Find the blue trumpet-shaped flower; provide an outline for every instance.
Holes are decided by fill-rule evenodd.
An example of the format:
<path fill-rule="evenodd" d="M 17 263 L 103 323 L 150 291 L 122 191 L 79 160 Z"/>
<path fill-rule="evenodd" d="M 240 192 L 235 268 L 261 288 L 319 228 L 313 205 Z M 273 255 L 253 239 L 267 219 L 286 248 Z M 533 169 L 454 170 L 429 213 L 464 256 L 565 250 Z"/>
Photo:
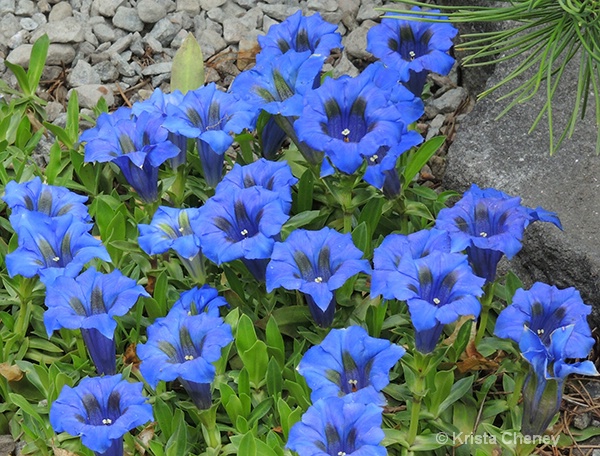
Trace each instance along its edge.
<path fill-rule="evenodd" d="M 87 141 L 85 147 L 85 162 L 114 162 L 120 169 L 128 183 L 133 187 L 143 201 L 147 203 L 156 201 L 158 197 L 158 167 L 168 159 L 172 158 L 179 154 L 179 148 L 167 139 L 168 132 L 160 126 L 163 121 L 162 116 L 148 112 L 142 112 L 139 117 L 130 119 L 124 118 L 118 118 L 114 121 L 100 120 L 106 117 L 100 116 L 96 127 L 82 134 L 81 141 Z"/>
<path fill-rule="evenodd" d="M 75 277 L 81 270 L 86 263 L 95 258 L 110 262 L 110 257 L 106 249 L 101 242 L 90 234 L 91 225 L 74 219 L 72 215 L 68 214 L 60 217 L 52 218 L 33 212 L 24 212 L 20 215 L 18 225 L 16 229 L 18 237 L 18 248 L 7 255 L 5 259 L 8 272 L 11 277 L 19 274 L 25 277 L 33 277 L 38 274 L 42 282 L 48 286 L 59 276 Z"/>
<path fill-rule="evenodd" d="M 114 317 L 125 315 L 137 301 L 140 296 L 150 297 L 141 285 L 137 285 L 135 281 L 122 275 L 120 271 L 116 270 L 108 274 L 98 273 L 93 266 L 76 278 L 64 277 L 59 277 L 47 289 L 45 303 L 48 309 L 44 314 L 44 321 L 48 335 L 61 328 L 76 329 L 81 329 L 84 340 L 99 374 L 106 374 L 110 375 L 116 372 L 116 358 L 114 334 L 117 324 Z"/>
<path fill-rule="evenodd" d="M 414 271 L 413 262 L 427 256 L 432 252 L 436 251 L 449 253 L 451 246 L 450 239 L 447 232 L 435 229 L 417 231 L 409 235 L 391 234 L 386 237 L 379 247 L 375 249 L 373 258 L 374 266 L 371 285 L 371 296 L 383 295 L 384 299 L 395 299 L 400 295 L 403 300 L 405 295 L 403 290 L 396 290 L 403 276 L 409 275 Z"/>
<path fill-rule="evenodd" d="M 208 409 L 211 405 L 211 396 L 210 385 L 215 375 L 215 368 L 212 363 L 218 360 L 221 356 L 221 349 L 229 344 L 233 339 L 230 326 L 219 317 L 215 317 L 206 313 L 190 316 L 182 312 L 170 312 L 166 318 L 161 318 L 148 328 L 148 342 L 137 346 L 137 353 L 142 361 L 140 368 L 142 374 L 146 380 L 152 387 L 156 387 L 159 380 L 170 381 L 178 378 L 190 395 L 195 404 L 201 409 Z"/>
<path fill-rule="evenodd" d="M 132 429 L 153 420 L 152 408 L 142 393 L 143 384 L 139 382 L 131 383 L 123 379 L 121 375 L 85 378 L 75 387 L 64 386 L 57 399 L 50 408 L 50 422 L 55 432 L 66 432 L 73 436 L 80 436 L 83 444 L 97 455 L 110 456 L 123 456 L 123 436 Z"/>
<path fill-rule="evenodd" d="M 263 111 L 257 122 L 257 130 L 261 155 L 268 160 L 277 160 L 277 158 L 282 146 L 287 138 L 286 132 L 278 125 L 275 117 Z M 260 129 L 259 124 L 261 116 L 268 116 L 268 119 Z"/>
<path fill-rule="evenodd" d="M 258 186 L 277 193 L 282 201 L 284 212 L 288 213 L 292 204 L 291 187 L 299 180 L 292 175 L 290 167 L 286 161 L 279 162 L 275 162 L 264 159 L 261 159 L 248 165 L 242 166 L 235 164 L 231 170 L 225 176 L 222 182 L 217 186 L 216 193 L 224 193 L 229 185 L 236 188 L 241 189 Z"/>
<path fill-rule="evenodd" d="M 168 116 L 163 123 L 163 127 L 169 131 L 190 138 L 195 139 L 206 181 L 210 186 L 215 187 L 222 178 L 225 151 L 230 147 L 233 142 L 232 133 L 239 133 L 245 129 L 253 129 L 256 115 L 256 109 L 241 101 L 231 93 L 226 93 L 218 90 L 216 84 L 212 83 L 195 90 L 187 92 L 183 99 L 177 106 L 171 105 L 167 107 Z"/>
<path fill-rule="evenodd" d="M 386 13 L 380 24 L 371 28 L 367 35 L 367 50 L 389 67 L 399 71 L 401 80 L 416 96 L 421 96 L 428 72 L 434 72 L 445 76 L 449 73 L 455 61 L 448 53 L 453 44 L 452 40 L 459 31 L 449 23 L 433 23 L 420 20 L 409 20 L 413 17 L 420 19 L 440 19 L 440 17 L 425 14 L 421 15 L 405 15 L 402 19 L 398 19 L 398 13 Z M 430 13 L 439 13 L 439 10 L 431 10 Z M 419 7 L 414 7 L 412 11 L 419 11 Z"/>
<path fill-rule="evenodd" d="M 415 332 L 416 349 L 423 353 L 430 353 L 435 347 L 443 330 L 444 325 L 454 322 L 461 316 L 471 315 L 477 318 L 482 307 L 478 299 L 483 293 L 484 279 L 473 274 L 465 255 L 434 250 L 421 259 L 406 263 L 406 272 L 395 276 L 397 280 L 388 292 L 392 294 L 396 299 L 405 300 L 408 306 Z"/>
<path fill-rule="evenodd" d="M 256 186 L 240 190 L 229 187 L 208 200 L 200 209 L 200 215 L 202 222 L 194 228 L 204 247 L 204 254 L 213 262 L 220 264 L 242 258 L 258 280 L 264 279 L 264 272 L 265 262 L 250 262 L 246 260 L 265 260 L 270 257 L 276 237 L 280 234 L 283 224 L 290 218 L 283 210 L 283 202 L 277 193 Z"/>
<path fill-rule="evenodd" d="M 43 184 L 39 177 L 35 177 L 33 180 L 22 183 L 11 181 L 5 186 L 5 194 L 2 198 L 12 210 L 11 219 L 11 223 L 16 226 L 18 214 L 24 211 L 35 211 L 53 217 L 70 214 L 76 219 L 86 222 L 92 221 L 85 204 L 87 197 L 71 192 L 67 188 Z"/>
<path fill-rule="evenodd" d="M 258 41 L 262 51 L 256 56 L 259 63 L 265 59 L 279 56 L 288 52 L 302 53 L 307 51 L 322 56 L 323 60 L 329 55 L 332 49 L 341 48 L 341 36 L 337 31 L 337 25 L 324 21 L 319 13 L 306 17 L 300 10 L 281 23 L 271 26 L 266 36 L 259 36 Z"/>
<path fill-rule="evenodd" d="M 310 311 L 316 323 L 323 327 L 329 326 L 333 321 L 336 304 L 333 291 L 343 286 L 348 279 L 360 272 L 371 273 L 369 261 L 362 259 L 363 253 L 354 245 L 350 234 L 342 234 L 330 228 L 324 228 L 318 231 L 309 231 L 301 229 L 294 230 L 285 241 L 276 243 L 267 268 L 266 285 L 268 292 L 280 287 L 290 290 L 300 290 L 306 296 Z"/>
<path fill-rule="evenodd" d="M 451 237 L 453 251 L 461 251 L 466 249 L 472 267 L 475 273 L 489 282 L 494 282 L 496 275 L 497 265 L 504 254 L 509 260 L 522 248 L 521 241 L 525 229 L 531 222 L 539 220 L 549 222 L 562 229 L 560 222 L 556 214 L 539 207 L 534 210 L 521 205 L 520 197 L 512 197 L 495 189 L 481 189 L 474 184 L 452 208 L 442 209 L 438 215 L 436 223 L 437 228 L 448 231 Z"/>
<path fill-rule="evenodd" d="M 383 146 L 390 148 L 399 146 L 403 141 L 405 147 L 397 150 L 403 152 L 422 139 L 407 132 L 407 125 L 418 119 L 423 112 L 422 102 L 400 86 L 375 82 L 381 78 L 384 70 L 381 66 L 371 65 L 355 78 L 344 76 L 337 79 L 328 78 L 321 87 L 305 94 L 303 112 L 294 125 L 299 140 L 304 142 L 314 149 L 323 152 L 340 171 L 352 175 L 366 159 L 378 160 L 375 156 Z M 392 76 L 393 72 L 384 72 L 387 76 Z M 398 91 L 404 91 L 404 96 L 399 95 Z"/>
<path fill-rule="evenodd" d="M 300 421 L 291 428 L 286 447 L 296 452 L 301 456 L 323 456 L 328 455 L 341 456 L 345 455 L 386 456 L 388 451 L 381 444 L 385 434 L 381 428 L 382 420 L 382 408 L 374 404 L 366 404 L 353 402 L 335 397 L 332 397 L 318 401 L 307 410 Z"/>
<path fill-rule="evenodd" d="M 219 296 L 217 290 L 207 285 L 200 287 L 196 287 L 180 294 L 180 298 L 175 302 L 170 312 L 182 312 L 189 315 L 197 315 L 202 313 L 206 313 L 213 317 L 219 317 L 219 307 L 229 305 L 223 297 Z"/>
<path fill-rule="evenodd" d="M 595 343 L 586 319 L 591 312 L 591 306 L 584 304 L 578 291 L 573 288 L 561 289 L 537 281 L 529 290 L 518 289 L 515 293 L 512 304 L 501 312 L 496 323 L 495 336 L 511 339 L 518 343 L 523 356 L 532 366 L 524 387 L 524 406 L 521 431 L 525 435 L 542 435 L 555 415 L 559 410 L 566 377 L 572 373 L 587 375 L 598 375 L 592 361 L 567 363 L 567 359 L 586 358 Z"/>
<path fill-rule="evenodd" d="M 168 105 L 178 106 L 183 100 L 184 94 L 177 90 L 171 93 L 165 93 L 161 90 L 156 88 L 148 100 L 140 102 L 134 103 L 131 110 L 134 115 L 138 116 L 145 111 L 162 116 L 164 120 L 168 114 Z M 169 132 L 167 139 L 178 147 L 181 152 L 177 155 L 168 161 L 173 169 L 186 162 L 187 146 L 187 137 L 176 133 Z"/>
<path fill-rule="evenodd" d="M 306 352 L 297 369 L 305 379 L 312 391 L 310 399 L 314 402 L 322 398 L 341 397 L 352 393 L 352 402 L 373 403 L 385 406 L 385 398 L 380 392 L 389 382 L 389 371 L 405 353 L 405 349 L 386 340 L 370 337 L 365 329 L 358 326 L 352 326 L 341 330 L 333 329 L 320 344 L 311 348 Z"/>

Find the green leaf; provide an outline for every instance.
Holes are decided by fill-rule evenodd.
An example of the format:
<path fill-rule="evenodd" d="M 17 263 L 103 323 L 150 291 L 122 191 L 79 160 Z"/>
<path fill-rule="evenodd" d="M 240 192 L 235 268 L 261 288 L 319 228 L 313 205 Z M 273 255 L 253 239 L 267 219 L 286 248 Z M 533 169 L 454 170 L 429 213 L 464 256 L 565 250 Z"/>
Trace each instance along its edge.
<path fill-rule="evenodd" d="M 292 217 L 283 225 L 282 230 L 282 236 L 284 239 L 294 230 L 298 228 L 303 227 L 309 224 L 315 220 L 320 215 L 320 211 L 314 210 L 302 212 Z"/>
<path fill-rule="evenodd" d="M 280 396 L 282 391 L 283 378 L 282 375 L 282 369 L 279 365 L 276 360 L 272 358 L 269 362 L 267 367 L 266 380 L 267 390 L 270 396 L 273 397 Z"/>
<path fill-rule="evenodd" d="M 248 370 L 250 381 L 255 388 L 259 388 L 265 381 L 266 374 L 269 358 L 266 344 L 262 340 L 257 340 L 251 348 L 245 351 L 237 351 L 244 364 L 244 367 Z"/>
<path fill-rule="evenodd" d="M 4 60 L 5 66 L 11 70 L 15 76 L 22 92 L 27 95 L 31 94 L 32 89 L 29 84 L 29 80 L 27 74 L 24 69 L 24 68 L 19 65 L 14 64 L 8 61 L 9 60 Z M 35 87 L 33 90 L 35 91 Z"/>
<path fill-rule="evenodd" d="M 439 434 L 435 433 L 437 434 L 419 435 L 415 438 L 414 443 L 410 446 L 409 450 L 413 452 L 422 451 L 427 451 L 434 450 L 441 447 L 446 445 L 447 442 L 445 438 L 441 439 Z"/>
<path fill-rule="evenodd" d="M 371 241 L 368 228 L 366 222 L 361 222 L 352 232 L 352 239 L 354 243 L 362 252 L 368 256 L 370 255 L 370 247 Z"/>
<path fill-rule="evenodd" d="M 238 450 L 238 454 L 246 456 L 258 456 L 255 439 L 255 437 L 249 432 L 245 434 L 240 442 Z"/>
<path fill-rule="evenodd" d="M 29 88 L 33 91 L 28 94 L 30 95 L 34 95 L 39 83 L 45 64 L 49 46 L 49 37 L 45 34 L 37 39 L 32 48 L 28 74 L 27 72 Z"/>
<path fill-rule="evenodd" d="M 171 91 L 179 90 L 184 94 L 189 91 L 197 89 L 204 84 L 205 80 L 203 57 L 201 48 L 194 36 L 190 31 L 173 58 L 171 81 Z"/>
<path fill-rule="evenodd" d="M 311 211 L 313 203 L 314 180 L 314 176 L 311 170 L 307 169 L 302 175 L 297 185 L 298 189 L 298 193 L 296 209 L 295 213 L 301 213 L 307 211 Z"/>
<path fill-rule="evenodd" d="M 447 397 L 441 404 L 439 408 L 439 413 L 441 413 L 445 410 L 451 405 L 463 397 L 470 390 L 474 380 L 474 376 L 470 376 L 461 379 L 452 385 L 452 388 L 450 393 Z"/>
<path fill-rule="evenodd" d="M 372 238 L 378 225 L 380 219 L 382 215 L 382 210 L 385 203 L 385 199 L 376 197 L 368 201 L 363 208 L 358 219 L 358 223 L 359 225 L 364 222 L 366 223 L 369 229 L 369 234 Z"/>
<path fill-rule="evenodd" d="M 441 146 L 444 142 L 446 138 L 443 136 L 437 136 L 422 144 L 415 152 L 410 155 L 407 165 L 403 172 L 404 182 L 407 183 L 411 182 L 429 160 Z"/>
<path fill-rule="evenodd" d="M 79 110 L 78 95 L 77 91 L 73 90 L 70 96 L 67 107 L 66 132 L 71 143 L 71 144 L 64 143 L 68 148 L 73 148 L 78 139 L 79 133 Z"/>
<path fill-rule="evenodd" d="M 272 398 L 267 398 L 269 399 L 264 400 L 257 405 L 253 410 L 248 419 L 248 425 L 251 427 L 272 410 L 273 402 Z"/>
<path fill-rule="evenodd" d="M 174 430 L 165 447 L 165 456 L 180 456 L 187 453 L 188 444 L 187 443 L 188 438 L 187 425 L 185 421 L 184 412 L 180 409 L 176 409 L 173 417 L 171 418 L 174 423 Z"/>
<path fill-rule="evenodd" d="M 62 151 L 57 141 L 50 147 L 50 154 L 48 166 L 46 167 L 45 174 L 48 185 L 53 185 L 56 178 L 58 174 L 61 169 L 66 163 L 62 161 Z"/>
<path fill-rule="evenodd" d="M 238 323 L 236 337 L 236 346 L 239 352 L 244 352 L 248 350 L 255 344 L 258 339 L 251 319 L 247 315 L 243 314 L 240 318 Z"/>

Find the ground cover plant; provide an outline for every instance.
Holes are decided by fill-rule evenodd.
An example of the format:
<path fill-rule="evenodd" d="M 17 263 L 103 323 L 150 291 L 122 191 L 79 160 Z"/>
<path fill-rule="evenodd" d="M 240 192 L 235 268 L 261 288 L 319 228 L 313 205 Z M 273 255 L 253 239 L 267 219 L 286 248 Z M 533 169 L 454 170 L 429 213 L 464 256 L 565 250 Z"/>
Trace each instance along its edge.
<path fill-rule="evenodd" d="M 66 128 L 44 122 L 43 102 L 35 95 L 49 42 L 43 37 L 34 45 L 29 71 L 7 63 L 21 84 L 0 107 L 0 183 L 3 189 L 0 217 L 0 354 L 0 430 L 25 443 L 22 454 L 276 455 L 499 454 L 529 455 L 537 448 L 560 448 L 591 437 L 594 431 L 566 433 L 553 428 L 569 374 L 598 375 L 592 361 L 585 360 L 594 343 L 586 317 L 591 311 L 575 289 L 537 283 L 525 290 L 515 274 L 497 274 L 498 263 L 517 254 L 527 225 L 542 221 L 562 228 L 557 214 L 523 206 L 519 197 L 474 185 L 463 196 L 419 186 L 414 179 L 445 139 L 424 140 L 413 126 L 422 114 L 428 72 L 448 73 L 453 63 L 447 54 L 457 30 L 448 25 L 385 18 L 369 34 L 370 51 L 382 59 L 357 76 L 334 79 L 320 70 L 329 52 L 342 44 L 335 25 L 297 13 L 262 37 L 256 66 L 238 76 L 227 93 L 203 82 L 197 45 L 191 38 L 182 47 L 170 94 L 156 90 L 150 99 L 109 113 L 100 103 L 91 127 L 82 132 L 76 94 L 70 98 Z M 45 128 L 56 136 L 46 169 L 39 169 L 29 157 Z"/>

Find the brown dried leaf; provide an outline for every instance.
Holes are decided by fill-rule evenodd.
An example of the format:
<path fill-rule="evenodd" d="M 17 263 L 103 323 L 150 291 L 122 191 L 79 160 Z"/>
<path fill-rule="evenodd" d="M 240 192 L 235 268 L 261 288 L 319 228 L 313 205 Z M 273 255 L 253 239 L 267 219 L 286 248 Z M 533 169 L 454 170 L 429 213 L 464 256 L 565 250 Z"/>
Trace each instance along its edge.
<path fill-rule="evenodd" d="M 136 351 L 136 344 L 129 344 L 127 347 L 123 356 L 123 363 L 126 365 L 133 365 L 133 369 L 139 369 L 139 365 L 141 361 L 138 357 Z"/>
<path fill-rule="evenodd" d="M 17 365 L 11 365 L 7 363 L 0 363 L 0 374 L 10 382 L 16 381 L 20 381 L 23 377 L 24 374 Z"/>
<path fill-rule="evenodd" d="M 77 454 L 72 452 L 68 450 L 63 449 L 52 446 L 53 451 L 55 456 L 77 456 Z"/>

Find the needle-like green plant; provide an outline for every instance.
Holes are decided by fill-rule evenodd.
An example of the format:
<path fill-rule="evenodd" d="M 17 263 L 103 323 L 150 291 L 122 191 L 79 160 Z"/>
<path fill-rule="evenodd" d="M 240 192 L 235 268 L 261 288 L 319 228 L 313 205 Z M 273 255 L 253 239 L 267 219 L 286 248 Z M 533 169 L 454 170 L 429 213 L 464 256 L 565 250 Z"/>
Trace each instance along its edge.
<path fill-rule="evenodd" d="M 515 67 L 506 77 L 480 94 L 479 99 L 491 94 L 504 85 L 515 81 L 518 85 L 501 96 L 498 100 L 511 100 L 498 117 L 502 116 L 516 105 L 527 102 L 535 96 L 540 89 L 545 90 L 547 99 L 531 126 L 530 133 L 546 115 L 550 134 L 550 154 L 554 153 L 565 139 L 572 136 L 579 117 L 584 118 L 590 102 L 595 105 L 596 126 L 600 126 L 600 75 L 598 69 L 600 62 L 600 2 L 596 0 L 513 0 L 500 4 L 491 1 L 487 6 L 462 7 L 435 5 L 442 13 L 430 13 L 433 21 L 457 23 L 490 22 L 508 24 L 496 30 L 462 35 L 464 43 L 456 48 L 467 53 L 461 65 L 471 67 L 495 64 L 519 57 Z M 574 97 L 572 112 L 560 136 L 554 134 L 553 100 L 557 95 Z M 572 60 L 579 65 L 576 93 L 565 94 L 564 90 L 559 91 L 560 81 L 567 66 Z M 384 10 L 399 13 L 399 17 L 420 19 L 415 17 L 415 11 Z M 411 0 L 395 0 L 405 4 L 426 7 L 430 5 Z M 600 130 L 597 129 L 596 153 L 600 153 Z"/>

